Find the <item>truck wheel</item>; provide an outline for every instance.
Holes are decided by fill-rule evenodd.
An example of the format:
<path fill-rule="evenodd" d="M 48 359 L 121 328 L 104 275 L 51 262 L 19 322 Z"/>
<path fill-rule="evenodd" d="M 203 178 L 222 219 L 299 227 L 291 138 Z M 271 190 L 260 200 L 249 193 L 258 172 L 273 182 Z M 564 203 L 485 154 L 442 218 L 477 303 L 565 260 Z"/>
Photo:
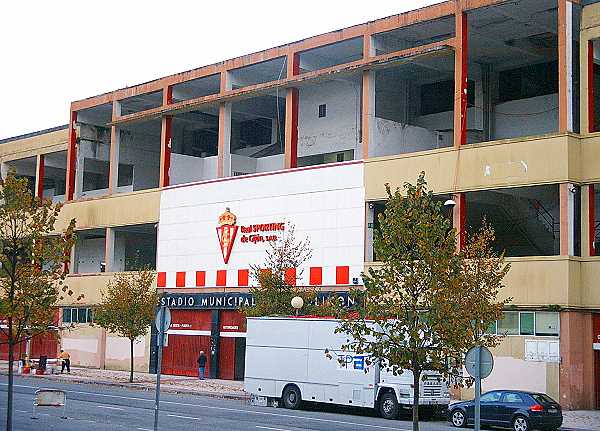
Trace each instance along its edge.
<path fill-rule="evenodd" d="M 399 407 L 395 394 L 391 392 L 387 392 L 382 395 L 379 401 L 379 412 L 381 417 L 387 419 L 396 419 L 398 415 Z"/>
<path fill-rule="evenodd" d="M 294 410 L 299 408 L 301 404 L 301 395 L 300 391 L 298 387 L 294 385 L 289 385 L 284 389 L 282 397 L 282 401 L 285 408 L 290 409 L 294 409 Z"/>

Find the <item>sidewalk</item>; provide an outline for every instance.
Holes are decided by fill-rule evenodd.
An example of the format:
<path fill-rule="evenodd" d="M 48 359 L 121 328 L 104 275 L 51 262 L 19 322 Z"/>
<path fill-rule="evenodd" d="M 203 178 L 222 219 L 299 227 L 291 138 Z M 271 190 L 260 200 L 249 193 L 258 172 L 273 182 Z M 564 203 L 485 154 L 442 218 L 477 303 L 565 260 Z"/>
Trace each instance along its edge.
<path fill-rule="evenodd" d="M 573 411 L 563 411 L 563 428 L 570 428 L 592 430 L 600 430 L 600 410 L 589 411 L 581 410 L 575 410 Z"/>
<path fill-rule="evenodd" d="M 38 375 L 32 374 L 22 376 L 45 380 L 72 383 L 82 383 L 148 390 L 155 390 L 156 375 L 142 372 L 134 372 L 134 383 L 129 383 L 129 371 L 123 371 L 105 370 L 86 368 L 71 367 L 71 373 Z M 205 395 L 219 398 L 242 399 L 248 399 L 249 395 L 243 391 L 243 382 L 215 379 L 200 380 L 196 378 L 183 376 L 161 375 L 161 391 L 186 394 Z M 6 361 L 0 361 L 0 374 L 6 375 L 8 371 L 8 365 Z"/>

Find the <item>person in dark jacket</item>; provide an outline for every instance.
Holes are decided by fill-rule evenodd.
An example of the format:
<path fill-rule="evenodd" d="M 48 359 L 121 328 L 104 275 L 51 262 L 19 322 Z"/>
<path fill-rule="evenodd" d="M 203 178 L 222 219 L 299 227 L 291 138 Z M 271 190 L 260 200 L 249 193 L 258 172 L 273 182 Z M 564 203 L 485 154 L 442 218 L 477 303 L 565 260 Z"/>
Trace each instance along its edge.
<path fill-rule="evenodd" d="M 204 380 L 205 376 L 205 370 L 207 358 L 204 352 L 205 351 L 200 351 L 199 356 L 197 361 L 198 365 L 199 377 L 200 380 Z"/>

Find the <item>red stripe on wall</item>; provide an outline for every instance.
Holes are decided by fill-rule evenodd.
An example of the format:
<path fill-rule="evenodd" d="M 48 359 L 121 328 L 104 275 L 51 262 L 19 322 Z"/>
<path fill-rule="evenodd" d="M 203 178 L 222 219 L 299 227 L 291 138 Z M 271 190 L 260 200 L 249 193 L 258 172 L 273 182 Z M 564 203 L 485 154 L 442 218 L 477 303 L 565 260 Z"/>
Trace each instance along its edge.
<path fill-rule="evenodd" d="M 339 285 L 345 285 L 349 284 L 349 267 L 347 266 L 337 266 L 336 269 L 336 284 Z"/>
<path fill-rule="evenodd" d="M 176 275 L 176 287 L 185 287 L 186 279 L 186 273 L 184 272 L 177 272 Z"/>
<path fill-rule="evenodd" d="M 285 272 L 284 279 L 287 284 L 293 286 L 297 285 L 296 284 L 296 268 L 289 268 L 285 270 Z"/>
<path fill-rule="evenodd" d="M 206 283 L 206 275 L 205 271 L 196 271 L 196 287 L 204 287 Z"/>
<path fill-rule="evenodd" d="M 218 270 L 216 276 L 216 286 L 226 286 L 227 280 L 226 281 L 227 271 L 225 270 Z"/>
<path fill-rule="evenodd" d="M 322 283 L 322 267 L 310 267 L 310 274 L 309 279 L 310 285 L 314 286 L 317 285 L 321 285 Z"/>
<path fill-rule="evenodd" d="M 241 269 L 243 270 L 238 270 L 238 287 L 243 287 L 248 286 L 249 282 L 249 270 L 247 269 Z"/>
<path fill-rule="evenodd" d="M 158 272 L 157 277 L 157 287 L 162 288 L 166 287 L 166 272 Z"/>

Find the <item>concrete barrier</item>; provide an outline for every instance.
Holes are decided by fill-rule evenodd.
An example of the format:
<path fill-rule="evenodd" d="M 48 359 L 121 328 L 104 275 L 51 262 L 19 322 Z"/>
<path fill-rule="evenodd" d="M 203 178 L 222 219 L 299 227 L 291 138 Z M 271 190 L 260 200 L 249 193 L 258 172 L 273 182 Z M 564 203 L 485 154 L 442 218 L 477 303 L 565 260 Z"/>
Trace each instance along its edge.
<path fill-rule="evenodd" d="M 36 390 L 33 405 L 32 419 L 37 419 L 36 412 L 38 407 L 55 407 L 62 408 L 63 410 L 61 418 L 66 419 L 66 392 L 61 390 L 53 389 L 42 389 Z"/>

